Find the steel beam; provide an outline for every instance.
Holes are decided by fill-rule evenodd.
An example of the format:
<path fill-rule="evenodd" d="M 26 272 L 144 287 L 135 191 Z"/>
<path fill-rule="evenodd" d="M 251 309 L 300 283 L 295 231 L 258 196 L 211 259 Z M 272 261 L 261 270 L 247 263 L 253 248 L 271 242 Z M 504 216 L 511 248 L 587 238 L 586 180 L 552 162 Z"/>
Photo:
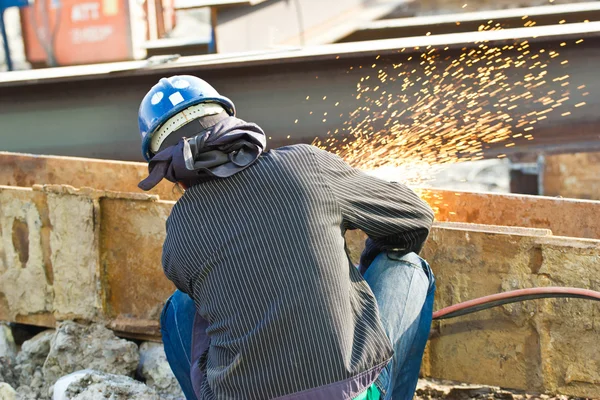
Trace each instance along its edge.
<path fill-rule="evenodd" d="M 485 11 L 405 18 L 389 19 L 366 22 L 354 32 L 339 40 L 339 43 L 409 37 L 466 32 L 476 32 L 482 29 L 508 29 L 519 28 L 525 25 L 532 26 L 557 25 L 561 23 L 577 23 L 586 21 L 598 21 L 600 17 L 600 5 L 596 2 L 580 3 L 509 9 L 505 10 Z"/>
<path fill-rule="evenodd" d="M 128 160 L 141 160 L 137 130 L 137 110 L 144 93 L 162 76 L 176 74 L 195 74 L 209 81 L 222 93 L 235 101 L 241 118 L 258 123 L 269 134 L 271 147 L 300 142 L 309 142 L 341 127 L 349 114 L 365 104 L 356 98 L 356 83 L 380 69 L 393 73 L 395 64 L 405 63 L 408 70 L 415 69 L 411 77 L 415 80 L 426 76 L 418 56 L 430 46 L 438 49 L 443 55 L 436 64 L 441 71 L 466 48 L 476 48 L 482 40 L 499 46 L 516 41 L 530 40 L 531 51 L 558 49 L 569 62 L 568 67 L 557 63 L 548 65 L 548 73 L 555 76 L 571 74 L 570 86 L 586 85 L 590 95 L 585 99 L 588 105 L 578 109 L 567 117 L 552 115 L 537 124 L 534 141 L 516 140 L 516 146 L 508 149 L 501 144 L 485 149 L 491 157 L 500 151 L 509 154 L 528 152 L 529 146 L 545 146 L 546 150 L 559 151 L 565 143 L 597 143 L 599 139 L 597 108 L 600 102 L 600 85 L 594 66 L 600 64 L 600 22 L 543 27 L 525 28 L 502 31 L 446 35 L 322 46 L 300 50 L 266 52 L 227 56 L 223 55 L 184 57 L 170 63 L 155 65 L 137 62 L 16 72 L 0 75 L 0 125 L 3 138 L 1 150 Z M 505 70 L 509 83 L 523 79 L 523 70 Z M 402 92 L 402 82 L 387 82 L 387 92 Z M 517 103 L 519 113 L 532 107 L 527 101 Z M 572 98 L 564 103 L 566 108 L 571 108 L 582 99 Z M 515 51 L 506 51 L 504 56 L 515 58 L 520 54 Z M 545 89 L 561 88 L 559 83 L 548 83 Z M 414 99 L 409 89 L 406 93 L 409 102 Z M 584 43 L 574 44 L 579 38 L 585 38 Z M 562 42 L 568 42 L 569 46 L 561 47 Z"/>

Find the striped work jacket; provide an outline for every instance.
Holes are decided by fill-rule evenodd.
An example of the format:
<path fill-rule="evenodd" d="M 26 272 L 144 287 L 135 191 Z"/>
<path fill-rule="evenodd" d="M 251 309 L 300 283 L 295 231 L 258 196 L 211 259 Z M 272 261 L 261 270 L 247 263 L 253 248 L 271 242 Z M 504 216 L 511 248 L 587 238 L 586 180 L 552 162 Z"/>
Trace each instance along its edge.
<path fill-rule="evenodd" d="M 433 212 L 413 191 L 401 184 L 382 181 L 350 167 L 337 156 L 309 145 L 294 145 L 266 152 L 249 168 L 230 177 L 191 186 L 175 205 L 167 222 L 167 235 L 163 249 L 163 265 L 166 275 L 178 288 L 193 297 L 201 323 L 197 325 L 196 347 L 203 347 L 192 369 L 194 387 L 200 399 L 351 399 L 369 387 L 392 356 L 392 348 L 380 322 L 376 302 L 371 290 L 347 255 L 343 233 L 348 229 L 361 229 L 370 236 L 369 245 L 361 260 L 367 264 L 384 248 L 419 252 L 426 238 L 433 219 Z"/>

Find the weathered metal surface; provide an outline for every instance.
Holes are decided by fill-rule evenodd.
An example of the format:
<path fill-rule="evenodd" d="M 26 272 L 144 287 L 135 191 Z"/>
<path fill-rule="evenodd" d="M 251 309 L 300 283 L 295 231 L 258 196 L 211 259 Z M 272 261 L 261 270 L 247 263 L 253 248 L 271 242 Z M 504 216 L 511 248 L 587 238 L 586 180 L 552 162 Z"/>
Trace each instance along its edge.
<path fill-rule="evenodd" d="M 89 187 L 94 189 L 121 192 L 144 193 L 137 185 L 148 173 L 147 163 L 129 162 L 72 157 L 50 156 L 39 156 L 27 154 L 0 152 L 0 185 L 30 187 L 36 184 L 63 184 L 72 186 L 76 188 Z M 161 199 L 169 200 L 178 198 L 181 192 L 171 183 L 166 180 L 147 193 L 161 196 Z"/>
<path fill-rule="evenodd" d="M 548 391 L 596 398 L 600 397 L 600 350 L 598 343 L 600 307 L 599 303 L 564 299 L 554 299 L 513 304 L 458 319 L 438 322 L 433 327 L 439 333 L 430 340 L 427 361 L 424 368 L 425 375 L 468 382 L 481 382 L 508 387 L 539 391 Z M 564 238 L 478 232 L 467 229 L 434 229 L 423 253 L 433 267 L 437 278 L 436 309 L 465 300 L 513 289 L 540 286 L 572 286 L 600 290 L 600 265 L 599 261 L 600 241 Z"/>
<path fill-rule="evenodd" d="M 526 24 L 532 24 L 536 26 L 551 25 L 562 23 L 574 23 L 588 21 L 597 21 L 600 17 L 600 5 L 596 2 L 588 2 L 572 4 L 552 5 L 498 10 L 491 10 L 415 17 L 409 18 L 386 19 L 363 23 L 361 27 L 354 32 L 343 38 L 338 42 L 348 42 L 396 38 L 466 32 L 476 32 L 483 28 L 489 29 L 494 28 L 510 29 L 522 27 Z"/>
<path fill-rule="evenodd" d="M 433 331 L 424 359 L 422 372 L 427 376 L 464 382 L 480 383 L 533 391 L 559 393 L 596 398 L 600 396 L 600 350 L 597 344 L 600 305 L 593 302 L 564 299 L 553 299 L 512 304 L 455 319 L 434 322 Z M 476 225 L 451 224 L 434 227 L 422 255 L 431 264 L 437 279 L 435 309 L 491 294 L 516 289 L 540 286 L 569 286 L 600 290 L 600 241 L 549 236 L 542 231 Z M 353 259 L 357 260 L 365 236 L 358 231 L 347 236 Z"/>
<path fill-rule="evenodd" d="M 53 326 L 55 320 L 73 319 L 111 322 L 116 330 L 142 335 L 158 337 L 158 315 L 162 302 L 175 289 L 163 275 L 160 260 L 161 244 L 164 238 L 164 224 L 173 202 L 157 201 L 157 197 L 141 194 L 108 192 L 89 189 L 77 190 L 69 186 L 49 185 L 29 189 L 0 186 L 0 228 L 1 232 L 0 261 L 0 319 L 36 325 Z"/>
<path fill-rule="evenodd" d="M 552 196 L 572 197 L 595 200 L 600 200 L 600 153 L 596 152 L 583 153 L 556 155 L 551 155 L 544 157 L 543 171 L 540 178 L 545 195 Z M 590 214 L 586 217 L 590 218 L 594 214 Z"/>
<path fill-rule="evenodd" d="M 435 209 L 437 221 L 474 223 L 479 224 L 548 229 L 558 236 L 565 236 L 600 239 L 600 219 L 589 217 L 600 214 L 600 202 L 548 197 L 465 192 L 429 189 L 420 191 L 421 196 Z M 147 175 L 146 163 L 125 162 L 53 156 L 38 156 L 23 154 L 0 152 L 0 185 L 28 187 L 37 184 L 64 184 L 76 187 L 91 187 L 95 189 L 122 192 L 143 193 L 137 186 L 138 182 Z M 568 194 L 580 195 L 597 187 L 598 165 L 593 159 L 595 152 L 570 158 L 554 156 L 548 157 L 547 170 L 554 164 L 554 160 L 589 160 L 588 164 L 565 164 L 573 166 L 568 171 L 570 178 L 562 176 L 551 177 L 550 173 L 546 174 L 550 182 L 571 182 L 571 187 L 577 186 L 581 191 Z M 177 200 L 182 193 L 171 182 L 164 182 L 148 193 L 159 196 L 162 200 Z M 585 173 L 586 179 L 575 179 Z M 559 192 L 551 194 L 568 195 Z M 558 173 L 559 169 L 553 167 Z"/>
<path fill-rule="evenodd" d="M 600 218 L 592 217 L 600 214 L 600 202 L 575 199 L 490 193 L 460 192 L 441 190 L 425 190 L 420 195 L 436 210 L 436 217 L 437 221 L 462 222 L 480 224 L 549 229 L 557 236 L 563 236 L 600 239 Z"/>
<path fill-rule="evenodd" d="M 507 149 L 502 143 L 485 150 L 488 155 L 544 150 L 563 151 L 565 143 L 587 149 L 599 145 L 596 109 L 599 103 L 600 83 L 592 66 L 600 64 L 597 33 L 600 29 L 600 22 L 488 32 L 441 35 L 425 37 L 330 45 L 297 50 L 282 50 L 241 55 L 221 55 L 185 57 L 164 65 L 149 66 L 144 62 L 127 63 L 0 74 L 0 124 L 3 134 L 2 150 L 132 160 L 141 160 L 137 120 L 139 103 L 149 88 L 165 75 L 191 73 L 210 81 L 217 89 L 235 101 L 240 117 L 260 124 L 271 138 L 268 144 L 272 147 L 297 142 L 309 142 L 341 127 L 349 114 L 365 104 L 356 95 L 356 83 L 371 72 L 372 65 L 392 73 L 395 64 L 404 63 L 415 80 L 427 78 L 419 57 L 407 60 L 410 55 L 420 55 L 429 45 L 440 50 L 449 47 L 436 62 L 437 69 L 442 71 L 462 53 L 462 48 L 476 49 L 480 41 L 490 40 L 490 45 L 502 45 L 528 39 L 531 53 L 556 49 L 570 62 L 567 66 L 551 62 L 547 68 L 549 76 L 561 76 L 571 71 L 570 86 L 577 87 L 585 83 L 590 94 L 586 99 L 587 105 L 565 117 L 553 113 L 536 124 L 534 141 L 515 139 L 516 146 Z M 523 80 L 525 72 L 516 68 L 505 70 L 507 85 Z M 563 90 L 559 82 L 547 84 L 539 94 L 534 89 L 532 95 L 540 97 L 552 89 Z M 389 93 L 402 93 L 402 81 L 385 83 Z M 531 104 L 527 101 L 516 101 L 518 112 L 530 111 Z M 502 55 L 514 59 L 521 55 L 517 50 L 505 50 Z M 570 109 L 581 100 L 574 97 L 562 103 Z M 419 98 L 407 89 L 408 102 Z M 483 107 L 494 113 L 498 110 L 490 104 Z M 573 44 L 583 36 L 586 40 L 578 45 Z M 329 113 L 324 123 L 323 113 Z"/>
<path fill-rule="evenodd" d="M 175 288 L 163 275 L 160 261 L 165 219 L 174 203 L 143 194 L 120 193 L 52 185 L 30 189 L 0 186 L 0 319 L 53 327 L 54 320 L 73 319 L 104 322 L 113 329 L 129 336 L 159 339 L 158 319 L 163 303 Z M 423 370 L 430 376 L 533 390 L 546 390 L 590 397 L 600 397 L 600 348 L 596 345 L 600 323 L 600 305 L 581 301 L 550 300 L 511 305 L 435 325 L 441 335 L 432 338 Z M 518 229 L 446 224 L 434 227 L 423 254 L 432 264 L 438 280 L 437 308 L 482 295 L 511 289 L 542 285 L 572 286 L 600 290 L 600 240 L 555 237 L 543 230 Z M 362 237 L 355 235 L 347 239 L 355 254 L 362 246 Z"/>
<path fill-rule="evenodd" d="M 132 201 L 126 198 L 101 198 L 100 203 L 101 216 L 100 223 L 100 256 L 103 267 L 102 284 L 104 291 L 105 312 L 108 319 L 127 318 L 137 320 L 158 320 L 163 302 L 168 294 L 173 293 L 174 287 L 163 275 L 161 263 L 162 243 L 165 237 L 165 222 L 172 208 L 172 203 L 153 201 Z"/>

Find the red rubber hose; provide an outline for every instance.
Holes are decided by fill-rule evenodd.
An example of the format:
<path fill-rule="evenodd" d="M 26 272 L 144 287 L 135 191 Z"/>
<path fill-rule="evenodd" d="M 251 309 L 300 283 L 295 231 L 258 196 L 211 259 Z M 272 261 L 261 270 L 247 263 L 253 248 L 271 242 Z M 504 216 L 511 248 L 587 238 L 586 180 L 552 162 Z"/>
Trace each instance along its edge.
<path fill-rule="evenodd" d="M 433 319 L 438 320 L 452 318 L 476 312 L 506 304 L 523 301 L 544 298 L 579 298 L 591 300 L 600 301 L 600 292 L 584 289 L 565 287 L 541 287 L 539 288 L 520 289 L 482 297 L 457 304 L 444 308 L 433 313 Z"/>

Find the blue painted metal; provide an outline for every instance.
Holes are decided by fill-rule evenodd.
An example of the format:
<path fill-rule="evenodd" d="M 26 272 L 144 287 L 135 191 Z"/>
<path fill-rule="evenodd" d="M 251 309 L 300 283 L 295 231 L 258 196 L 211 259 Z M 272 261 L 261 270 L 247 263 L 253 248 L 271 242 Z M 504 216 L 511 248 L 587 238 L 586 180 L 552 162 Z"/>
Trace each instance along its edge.
<path fill-rule="evenodd" d="M 28 0 L 0 0 L 0 9 L 4 10 L 5 9 L 13 7 L 20 7 L 20 8 L 28 6 L 29 4 Z"/>

